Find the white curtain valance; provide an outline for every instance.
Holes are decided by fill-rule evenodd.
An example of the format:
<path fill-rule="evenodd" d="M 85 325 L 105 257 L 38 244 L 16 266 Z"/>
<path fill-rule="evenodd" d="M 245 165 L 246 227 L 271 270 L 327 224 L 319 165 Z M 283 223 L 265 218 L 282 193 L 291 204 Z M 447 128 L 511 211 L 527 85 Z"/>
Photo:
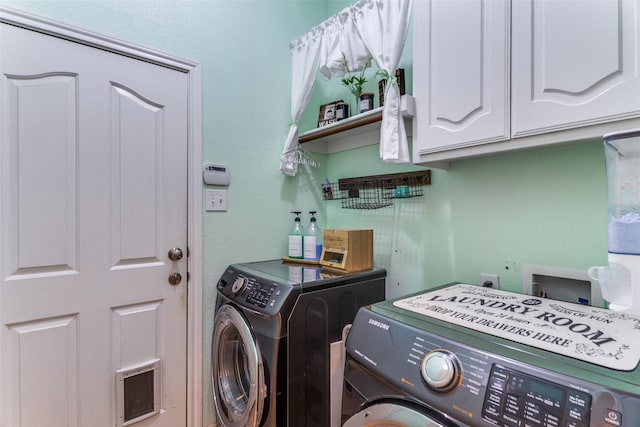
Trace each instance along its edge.
<path fill-rule="evenodd" d="M 344 65 L 345 58 L 350 72 L 363 69 L 371 57 L 388 80 L 382 116 L 380 140 L 380 156 L 385 162 L 406 163 L 410 161 L 407 138 L 401 111 L 399 88 L 394 76 L 394 71 L 398 66 L 407 36 L 413 0 L 361 0 L 352 6 L 346 8 L 338 14 L 330 18 L 290 44 L 292 55 L 292 82 L 291 105 L 292 124 L 283 150 L 280 168 L 282 173 L 293 176 L 297 174 L 297 167 L 305 155 L 298 142 L 298 122 L 310 99 L 318 70 L 327 78 L 343 76 L 346 71 Z"/>
<path fill-rule="evenodd" d="M 349 8 L 345 10 L 326 21 L 326 26 L 322 38 L 323 42 L 320 67 L 321 73 L 328 79 L 332 77 L 340 77 L 344 75 L 346 71 L 344 61 L 346 60 L 350 71 L 356 71 L 364 69 L 371 56 L 367 47 L 359 34 Z"/>

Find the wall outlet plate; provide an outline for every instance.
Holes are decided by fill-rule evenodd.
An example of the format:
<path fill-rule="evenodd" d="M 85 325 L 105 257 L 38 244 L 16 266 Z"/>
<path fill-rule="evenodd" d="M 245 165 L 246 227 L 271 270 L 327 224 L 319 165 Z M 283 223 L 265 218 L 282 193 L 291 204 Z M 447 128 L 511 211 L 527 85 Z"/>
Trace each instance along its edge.
<path fill-rule="evenodd" d="M 485 287 L 485 283 L 491 283 L 491 286 L 486 286 L 495 289 L 500 289 L 499 276 L 497 275 L 487 274 L 484 273 L 480 274 L 480 284 Z"/>

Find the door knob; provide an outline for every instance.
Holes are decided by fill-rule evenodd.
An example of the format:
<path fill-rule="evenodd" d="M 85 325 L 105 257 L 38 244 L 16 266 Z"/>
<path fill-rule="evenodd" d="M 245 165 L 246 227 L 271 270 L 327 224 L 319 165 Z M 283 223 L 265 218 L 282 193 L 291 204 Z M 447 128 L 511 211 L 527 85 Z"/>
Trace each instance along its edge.
<path fill-rule="evenodd" d="M 169 250 L 168 255 L 169 259 L 173 261 L 178 261 L 182 259 L 183 257 L 183 251 L 179 248 L 173 248 Z"/>
<path fill-rule="evenodd" d="M 181 274 L 176 272 L 169 275 L 168 280 L 169 283 L 174 286 L 179 284 L 180 283 L 181 283 L 182 278 Z"/>

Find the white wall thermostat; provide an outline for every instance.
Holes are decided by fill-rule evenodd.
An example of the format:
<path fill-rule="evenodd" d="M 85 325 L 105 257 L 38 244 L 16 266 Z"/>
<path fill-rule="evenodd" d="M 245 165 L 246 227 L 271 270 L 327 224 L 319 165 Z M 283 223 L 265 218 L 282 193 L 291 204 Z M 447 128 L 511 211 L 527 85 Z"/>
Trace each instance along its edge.
<path fill-rule="evenodd" d="M 204 164 L 203 176 L 204 182 L 209 185 L 214 185 L 225 186 L 229 184 L 230 178 L 229 172 L 226 166 L 214 164 Z"/>

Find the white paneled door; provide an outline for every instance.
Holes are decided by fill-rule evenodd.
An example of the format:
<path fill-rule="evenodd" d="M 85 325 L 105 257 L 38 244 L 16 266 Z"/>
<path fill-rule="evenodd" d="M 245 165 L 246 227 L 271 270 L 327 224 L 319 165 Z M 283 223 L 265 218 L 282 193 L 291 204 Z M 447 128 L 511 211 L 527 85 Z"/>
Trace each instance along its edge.
<path fill-rule="evenodd" d="M 10 25 L 0 23 L 0 93 L 1 123 L 0 146 L 0 321 L 0 427 L 102 427 L 126 425 L 164 427 L 178 427 L 186 425 L 187 199 L 188 78 L 187 73 L 94 47 Z"/>

